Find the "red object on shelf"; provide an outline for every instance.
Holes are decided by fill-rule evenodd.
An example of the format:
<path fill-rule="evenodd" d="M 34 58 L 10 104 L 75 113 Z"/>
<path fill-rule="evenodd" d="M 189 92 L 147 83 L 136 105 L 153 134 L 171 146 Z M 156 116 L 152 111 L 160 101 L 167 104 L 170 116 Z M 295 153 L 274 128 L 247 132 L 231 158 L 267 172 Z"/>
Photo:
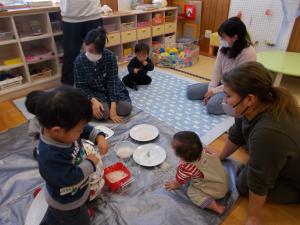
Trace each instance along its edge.
<path fill-rule="evenodd" d="M 131 178 L 131 174 L 127 167 L 123 164 L 123 163 L 119 162 L 105 168 L 104 171 L 104 179 L 106 184 L 112 192 L 113 191 L 114 191 L 121 187 L 123 184 Z M 113 172 L 115 171 L 124 171 L 122 172 L 126 173 L 126 177 L 116 182 L 112 183 L 107 177 L 108 174 Z"/>
<path fill-rule="evenodd" d="M 38 48 L 34 49 L 33 48 L 29 51 L 25 53 L 25 56 L 26 62 L 31 63 L 37 62 L 43 60 L 51 59 L 54 55 L 54 52 L 50 51 L 45 48 L 41 47 L 40 48 L 36 47 Z"/>
<path fill-rule="evenodd" d="M 188 5 L 187 3 L 184 7 L 185 17 L 187 19 L 193 20 L 195 19 L 196 11 L 196 6 L 194 5 Z"/>

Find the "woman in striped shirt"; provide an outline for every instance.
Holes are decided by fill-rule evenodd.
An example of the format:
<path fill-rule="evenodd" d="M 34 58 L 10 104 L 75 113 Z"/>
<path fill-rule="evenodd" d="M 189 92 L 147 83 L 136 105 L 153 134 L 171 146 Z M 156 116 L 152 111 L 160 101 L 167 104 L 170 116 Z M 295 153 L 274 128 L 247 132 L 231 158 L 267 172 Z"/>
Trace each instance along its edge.
<path fill-rule="evenodd" d="M 172 141 L 172 146 L 175 152 L 176 156 L 182 160 L 177 169 L 176 176 L 176 180 L 166 182 L 165 187 L 167 190 L 171 190 L 179 188 L 184 184 L 189 183 L 187 194 L 193 203 L 203 208 L 208 208 L 214 211 L 220 215 L 224 213 L 225 207 L 218 204 L 215 200 L 224 197 L 228 191 L 229 187 L 229 178 L 218 156 L 203 148 L 200 139 L 196 133 L 189 131 L 183 131 L 175 134 Z"/>

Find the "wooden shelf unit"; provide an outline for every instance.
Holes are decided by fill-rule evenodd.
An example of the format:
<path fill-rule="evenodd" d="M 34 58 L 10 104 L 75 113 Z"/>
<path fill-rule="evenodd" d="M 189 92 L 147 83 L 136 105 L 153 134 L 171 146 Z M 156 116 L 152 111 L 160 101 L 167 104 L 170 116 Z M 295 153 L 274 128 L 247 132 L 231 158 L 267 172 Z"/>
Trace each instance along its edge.
<path fill-rule="evenodd" d="M 22 10 L 9 13 L 0 14 L 0 32 L 13 32 L 13 39 L 0 41 L 0 74 L 8 71 L 12 72 L 23 77 L 22 84 L 5 89 L 0 90 L 0 102 L 4 100 L 14 98 L 26 94 L 32 90 L 46 88 L 53 86 L 59 83 L 60 75 L 60 71 L 59 58 L 55 44 L 54 35 L 62 35 L 61 31 L 57 31 L 53 33 L 51 25 L 50 14 L 55 13 L 59 15 L 60 13 L 57 7 L 39 11 L 35 10 L 25 10 L 21 13 Z M 35 48 L 42 47 L 52 52 L 51 56 L 33 61 L 26 60 L 26 56 L 31 45 Z M 33 80 L 31 76 L 32 67 L 36 67 L 36 65 L 45 65 L 52 71 L 51 77 L 47 77 Z M 3 64 L 4 60 L 16 58 L 21 59 L 21 63 L 6 65 Z M 30 24 L 37 26 L 40 30 L 39 34 L 35 33 L 31 30 Z"/>
<path fill-rule="evenodd" d="M 107 48 L 113 51 L 117 57 L 119 64 L 128 62 L 128 57 L 123 53 L 126 53 L 126 49 L 132 48 L 132 54 L 134 51 L 134 45 L 140 42 L 147 43 L 152 51 L 152 41 L 153 37 L 158 37 L 157 39 L 163 47 L 165 43 L 165 37 L 168 37 L 168 42 L 172 41 L 176 44 L 177 24 L 177 7 L 167 7 L 156 10 L 150 11 L 142 11 L 136 10 L 128 12 L 121 12 L 106 16 L 103 16 L 103 22 L 104 26 L 108 33 L 108 40 L 106 44 Z M 162 24 L 157 25 L 153 25 L 152 18 L 156 13 L 161 13 L 163 19 Z M 165 21 L 165 16 L 169 11 L 173 12 L 174 17 L 174 21 Z"/>
<path fill-rule="evenodd" d="M 0 90 L 0 101 L 18 97 L 36 89 L 48 88 L 55 85 L 59 84 L 61 73 L 61 62 L 60 58 L 63 57 L 62 42 L 63 33 L 60 26 L 60 12 L 58 6 L 28 10 L 14 10 L 0 14 L 0 33 L 7 32 L 11 32 L 13 37 L 7 40 L 0 40 L 0 73 L 7 71 L 11 71 L 23 77 L 22 84 L 18 86 Z M 108 34 L 108 40 L 106 47 L 114 52 L 117 58 L 119 64 L 127 62 L 130 59 L 127 57 L 128 53 L 133 54 L 135 44 L 140 42 L 147 43 L 152 48 L 153 35 L 164 46 L 165 36 L 170 40 L 176 41 L 177 13 L 177 7 L 167 7 L 152 11 L 141 11 L 115 12 L 110 15 L 103 15 L 103 22 Z M 53 53 L 52 57 L 47 58 L 43 58 L 36 61 L 27 61 L 28 51 L 31 45 L 42 46 Z M 43 66 L 52 70 L 52 77 L 46 76 L 42 77 L 37 80 L 32 78 L 33 67 L 38 67 Z M 152 25 L 152 18 L 157 13 L 161 13 L 163 20 L 161 25 Z M 3 64 L 4 59 L 20 58 L 21 62 L 11 65 Z M 30 24 L 38 25 L 40 33 L 31 34 L 28 30 L 28 25 L 31 29 Z M 166 13 L 171 11 L 174 15 L 174 21 L 164 21 Z"/>

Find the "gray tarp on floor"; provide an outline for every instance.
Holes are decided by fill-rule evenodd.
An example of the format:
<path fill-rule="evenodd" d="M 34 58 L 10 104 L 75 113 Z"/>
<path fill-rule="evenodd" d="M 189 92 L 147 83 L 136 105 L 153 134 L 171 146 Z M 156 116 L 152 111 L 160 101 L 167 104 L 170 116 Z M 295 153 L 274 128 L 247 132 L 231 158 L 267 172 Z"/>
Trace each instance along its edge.
<path fill-rule="evenodd" d="M 160 136 L 154 142 L 164 147 L 167 153 L 166 167 L 146 168 L 140 167 L 131 160 L 126 163 L 136 178 L 136 181 L 125 189 L 113 194 L 106 190 L 102 195 L 100 199 L 93 203 L 97 214 L 93 220 L 92 224 L 148 225 L 164 225 L 209 224 L 213 225 L 220 224 L 234 203 L 238 196 L 237 192 L 234 185 L 234 168 L 229 161 L 225 162 L 225 166 L 229 172 L 231 179 L 231 191 L 223 201 L 227 206 L 227 212 L 221 217 L 208 210 L 203 210 L 192 204 L 181 190 L 169 192 L 163 188 L 163 184 L 166 180 L 174 177 L 175 168 L 178 162 L 170 146 L 170 142 L 172 135 L 177 131 L 163 122 L 140 110 L 135 108 L 130 118 L 126 119 L 125 123 L 119 125 L 113 124 L 107 125 L 115 131 L 115 135 L 109 140 L 110 146 L 121 140 L 129 139 L 129 129 L 135 125 L 143 123 L 148 123 L 157 126 L 160 132 Z M 33 159 L 31 141 L 27 136 L 27 124 L 23 125 L 0 134 L 0 225 L 16 225 L 23 224 L 29 207 L 32 201 L 32 194 L 34 189 L 39 186 L 44 185 L 38 171 L 37 162 Z M 106 166 L 118 161 L 112 147 L 109 154 L 104 160 Z"/>

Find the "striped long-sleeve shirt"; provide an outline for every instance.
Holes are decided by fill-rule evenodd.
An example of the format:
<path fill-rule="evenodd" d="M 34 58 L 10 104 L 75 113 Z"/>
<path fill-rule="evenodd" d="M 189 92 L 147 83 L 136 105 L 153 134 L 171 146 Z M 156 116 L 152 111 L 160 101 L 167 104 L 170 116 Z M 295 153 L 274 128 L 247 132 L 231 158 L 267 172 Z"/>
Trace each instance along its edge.
<path fill-rule="evenodd" d="M 88 59 L 84 53 L 81 53 L 76 59 L 74 63 L 74 73 L 75 83 L 76 87 L 82 90 L 86 94 L 89 99 L 94 98 L 98 99 L 101 102 L 106 102 L 131 101 L 129 95 L 128 91 L 118 76 L 118 67 L 117 63 L 116 58 L 112 52 L 105 48 L 101 58 L 97 63 L 92 62 Z"/>
<path fill-rule="evenodd" d="M 200 179 L 204 178 L 204 176 L 202 172 L 193 164 L 192 163 L 184 162 L 183 161 L 178 165 L 176 175 L 176 180 L 181 184 L 185 184 L 188 180 L 193 179 Z M 200 160 L 200 159 L 201 158 L 197 159 Z"/>

